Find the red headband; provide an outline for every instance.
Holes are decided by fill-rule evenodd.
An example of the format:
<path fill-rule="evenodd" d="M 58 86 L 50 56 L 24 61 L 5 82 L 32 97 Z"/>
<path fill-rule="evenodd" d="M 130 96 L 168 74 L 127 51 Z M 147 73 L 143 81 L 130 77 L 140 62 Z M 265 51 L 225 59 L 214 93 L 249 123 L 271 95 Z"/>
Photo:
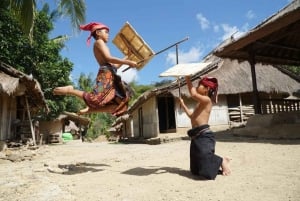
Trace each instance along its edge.
<path fill-rule="evenodd" d="M 217 90 L 218 86 L 218 82 L 216 78 L 210 77 L 204 77 L 200 80 L 199 84 L 203 84 L 205 86 L 210 88 L 214 90 Z"/>
<path fill-rule="evenodd" d="M 95 30 L 102 29 L 107 29 L 109 32 L 109 27 L 101 23 L 93 22 L 90 23 L 85 25 L 80 25 L 80 29 L 86 31 L 90 31 L 90 34 L 87 40 L 87 45 L 91 44 L 90 43 L 90 40 L 92 36 L 92 34 Z"/>
<path fill-rule="evenodd" d="M 218 80 L 216 78 L 212 77 L 203 77 L 199 82 L 199 84 L 201 84 L 207 87 L 208 87 L 214 91 L 213 96 L 211 97 L 214 102 L 217 103 L 217 98 L 218 84 Z"/>

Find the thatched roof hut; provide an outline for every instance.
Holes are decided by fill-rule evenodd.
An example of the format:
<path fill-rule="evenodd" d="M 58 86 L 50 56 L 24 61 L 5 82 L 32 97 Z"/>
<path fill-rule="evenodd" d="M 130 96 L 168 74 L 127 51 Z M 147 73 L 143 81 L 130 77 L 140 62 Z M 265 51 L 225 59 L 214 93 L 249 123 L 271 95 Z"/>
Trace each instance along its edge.
<path fill-rule="evenodd" d="M 300 18 L 300 0 L 295 0 L 282 9 L 248 32 L 243 36 L 237 39 L 231 38 L 233 39 L 228 40 L 214 50 L 213 54 L 219 57 L 234 59 L 241 61 L 248 60 L 251 66 L 253 87 L 254 103 L 255 113 L 261 113 L 259 106 L 259 98 L 256 80 L 255 65 L 256 63 L 260 63 L 278 65 L 278 64 L 299 66 L 300 62 L 300 42 L 299 38 Z"/>
<path fill-rule="evenodd" d="M 1 119 L 0 124 L 0 140 L 14 140 L 21 137 L 23 139 L 32 137 L 34 143 L 35 145 L 35 135 L 31 117 L 32 114 L 36 113 L 42 109 L 47 112 L 49 111 L 45 98 L 38 81 L 27 75 L 0 61 L 0 115 Z"/>
<path fill-rule="evenodd" d="M 28 102 L 30 106 L 31 109 L 38 110 L 42 108 L 46 110 L 44 111 L 49 111 L 48 107 L 39 83 L 38 81 L 30 76 L 23 73 L 4 63 L 0 61 L 0 93 L 4 93 L 10 96 L 12 95 L 14 96 L 18 96 L 25 95 L 30 98 L 28 98 Z"/>
<path fill-rule="evenodd" d="M 83 136 L 84 134 L 87 130 L 90 125 L 91 121 L 91 119 L 87 117 L 81 116 L 80 116 L 75 113 L 64 111 L 55 119 L 48 121 L 40 121 L 40 132 L 43 133 L 44 139 L 45 139 L 47 143 L 56 143 L 61 142 L 62 138 L 62 134 L 65 132 L 71 132 L 74 138 L 76 139 Z"/>
<path fill-rule="evenodd" d="M 76 113 L 68 112 L 66 111 L 64 112 L 57 118 L 61 120 L 62 119 L 70 120 L 84 126 L 88 127 L 91 122 L 91 119 L 87 117 L 77 115 Z"/>
<path fill-rule="evenodd" d="M 173 90 L 178 87 L 177 83 L 175 82 L 170 83 L 172 84 L 168 84 L 152 89 L 145 92 L 136 99 L 129 108 L 128 111 L 129 114 L 134 110 L 140 105 L 148 99 L 154 96 L 155 96 L 169 92 L 171 90 Z"/>

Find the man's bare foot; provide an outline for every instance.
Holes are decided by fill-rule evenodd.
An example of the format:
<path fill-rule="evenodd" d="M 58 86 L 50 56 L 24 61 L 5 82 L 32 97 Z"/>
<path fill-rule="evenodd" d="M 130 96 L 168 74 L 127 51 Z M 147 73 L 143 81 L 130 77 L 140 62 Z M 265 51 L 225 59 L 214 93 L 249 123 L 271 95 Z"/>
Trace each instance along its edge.
<path fill-rule="evenodd" d="M 119 116 L 126 112 L 128 108 L 128 105 L 124 105 L 119 108 L 118 106 L 112 113 L 112 115 L 115 116 Z"/>
<path fill-rule="evenodd" d="M 90 113 L 90 111 L 89 107 L 86 107 L 86 108 L 79 110 L 80 111 L 76 114 L 81 115 L 82 115 Z"/>
<path fill-rule="evenodd" d="M 231 174 L 231 171 L 229 165 L 230 159 L 227 157 L 223 157 L 223 160 L 221 166 L 222 170 L 222 174 L 225 176 L 227 176 Z"/>
<path fill-rule="evenodd" d="M 59 87 L 54 88 L 53 93 L 55 95 L 67 95 L 70 91 L 74 89 L 72 85 L 67 85 L 69 86 Z"/>

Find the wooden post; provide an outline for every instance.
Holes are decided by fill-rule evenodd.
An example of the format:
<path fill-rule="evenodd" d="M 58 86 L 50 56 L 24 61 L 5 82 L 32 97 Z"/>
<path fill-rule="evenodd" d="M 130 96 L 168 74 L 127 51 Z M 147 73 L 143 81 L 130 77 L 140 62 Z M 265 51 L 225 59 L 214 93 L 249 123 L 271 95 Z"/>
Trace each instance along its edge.
<path fill-rule="evenodd" d="M 257 87 L 256 73 L 255 66 L 256 62 L 255 61 L 255 53 L 251 50 L 249 53 L 249 61 L 251 68 L 252 81 L 253 91 L 253 98 L 255 114 L 261 114 L 261 110 L 259 100 L 259 95 Z"/>
<path fill-rule="evenodd" d="M 178 42 L 176 45 L 176 64 L 180 63 L 179 62 L 178 47 Z M 181 94 L 180 83 L 180 77 L 178 77 L 178 86 L 179 98 L 181 98 Z M 182 40 L 184 41 L 188 39 L 187 37 L 186 39 Z M 180 104 L 180 108 L 181 110 L 181 106 Z"/>
<path fill-rule="evenodd" d="M 36 145 L 35 135 L 31 119 L 30 111 L 29 108 L 27 96 L 25 96 L 25 100 L 27 109 L 27 112 L 30 124 L 31 132 L 34 145 L 35 147 Z"/>
<path fill-rule="evenodd" d="M 178 82 L 178 86 L 179 98 L 181 98 L 181 91 L 180 86 L 181 88 L 180 84 L 181 86 L 180 81 L 180 77 L 178 77 L 177 82 Z"/>
<path fill-rule="evenodd" d="M 239 92 L 239 102 L 240 110 L 240 114 L 241 122 L 243 123 L 244 122 L 243 115 L 243 107 L 241 95 Z"/>

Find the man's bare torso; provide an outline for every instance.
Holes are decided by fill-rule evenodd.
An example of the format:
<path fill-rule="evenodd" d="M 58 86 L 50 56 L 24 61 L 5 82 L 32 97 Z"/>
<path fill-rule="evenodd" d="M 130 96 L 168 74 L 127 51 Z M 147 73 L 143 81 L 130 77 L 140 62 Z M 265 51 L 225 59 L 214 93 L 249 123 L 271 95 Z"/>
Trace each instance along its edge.
<path fill-rule="evenodd" d="M 94 54 L 95 57 L 97 61 L 100 66 L 103 65 L 107 64 L 107 62 L 102 54 L 100 49 L 98 48 L 97 47 L 95 42 L 93 50 Z"/>
<path fill-rule="evenodd" d="M 203 104 L 198 103 L 194 111 L 190 117 L 191 121 L 192 127 L 195 127 L 200 126 L 204 124 L 208 124 L 208 122 L 212 106 L 212 103 L 210 102 L 211 103 Z"/>

